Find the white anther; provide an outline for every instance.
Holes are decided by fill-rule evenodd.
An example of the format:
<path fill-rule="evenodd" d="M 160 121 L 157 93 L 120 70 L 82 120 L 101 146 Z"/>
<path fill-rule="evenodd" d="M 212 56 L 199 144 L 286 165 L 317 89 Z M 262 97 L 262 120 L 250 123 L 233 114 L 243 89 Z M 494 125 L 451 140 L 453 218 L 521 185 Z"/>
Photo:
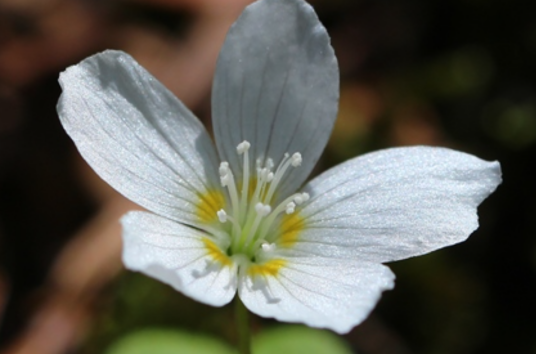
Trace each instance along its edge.
<path fill-rule="evenodd" d="M 263 210 L 264 204 L 263 204 L 259 202 L 259 204 L 258 202 L 255 206 L 255 209 L 258 214 L 261 214 L 262 210 Z"/>
<path fill-rule="evenodd" d="M 309 200 L 309 194 L 307 193 L 303 193 L 295 196 L 293 200 L 297 205 L 301 205 L 304 202 L 308 200 Z"/>
<path fill-rule="evenodd" d="M 265 166 L 270 170 L 274 167 L 274 162 L 272 158 L 267 158 Z"/>
<path fill-rule="evenodd" d="M 292 166 L 297 167 L 301 165 L 302 161 L 302 157 L 300 153 L 298 152 L 297 152 L 293 154 L 291 158 L 291 162 Z"/>
<path fill-rule="evenodd" d="M 222 176 L 222 177 L 228 174 L 229 172 L 229 166 L 228 162 L 225 161 L 220 163 L 219 172 L 220 176 Z"/>
<path fill-rule="evenodd" d="M 259 172 L 260 180 L 262 181 L 266 181 L 270 173 L 270 171 L 266 168 L 261 168 Z"/>
<path fill-rule="evenodd" d="M 271 208 L 269 205 L 265 204 L 263 204 L 259 202 L 255 205 L 255 209 L 258 215 L 262 216 L 266 216 L 267 215 L 271 212 Z"/>
<path fill-rule="evenodd" d="M 227 220 L 227 213 L 222 209 L 220 209 L 217 213 L 218 218 L 221 223 L 225 223 Z"/>
<path fill-rule="evenodd" d="M 230 181 L 230 170 L 228 162 L 224 162 L 226 161 L 220 163 L 219 172 L 220 176 L 220 180 L 222 187 L 225 187 L 229 185 Z"/>
<path fill-rule="evenodd" d="M 273 172 L 269 172 L 266 177 L 266 182 L 268 182 L 268 183 L 272 181 L 274 177 L 274 173 Z"/>
<path fill-rule="evenodd" d="M 289 202 L 286 206 L 286 214 L 292 214 L 295 210 L 296 204 L 293 202 Z"/>
<path fill-rule="evenodd" d="M 227 174 L 220 176 L 220 180 L 222 187 L 225 187 L 229 185 L 230 179 L 229 175 Z"/>
<path fill-rule="evenodd" d="M 238 143 L 237 149 L 237 153 L 240 155 L 244 154 L 243 153 L 248 151 L 250 147 L 250 143 L 248 141 L 244 140 L 244 141 L 239 144 Z"/>
<path fill-rule="evenodd" d="M 264 216 L 268 215 L 271 211 L 271 207 L 269 205 L 265 204 L 263 207 L 262 212 L 262 216 Z"/>
<path fill-rule="evenodd" d="M 261 245 L 261 249 L 266 252 L 270 252 L 274 250 L 275 250 L 276 245 L 274 243 L 270 243 L 264 242 Z"/>

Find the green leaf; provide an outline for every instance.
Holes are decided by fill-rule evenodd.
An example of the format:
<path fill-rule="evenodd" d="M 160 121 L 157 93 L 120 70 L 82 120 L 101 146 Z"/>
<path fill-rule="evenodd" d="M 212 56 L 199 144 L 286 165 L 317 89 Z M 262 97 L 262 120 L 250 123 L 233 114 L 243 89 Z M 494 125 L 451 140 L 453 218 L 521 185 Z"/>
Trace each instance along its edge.
<path fill-rule="evenodd" d="M 214 338 L 204 335 L 190 333 L 169 329 L 158 329 L 146 329 L 131 333 L 119 339 L 109 347 L 105 354 L 205 354 L 234 354 L 235 352 L 224 343 Z"/>
<path fill-rule="evenodd" d="M 293 354 L 352 354 L 351 350 L 345 341 L 340 337 L 329 331 L 314 329 L 303 326 L 282 326 L 268 330 L 262 332 L 253 339 L 253 354 L 272 354 L 276 353 Z"/>

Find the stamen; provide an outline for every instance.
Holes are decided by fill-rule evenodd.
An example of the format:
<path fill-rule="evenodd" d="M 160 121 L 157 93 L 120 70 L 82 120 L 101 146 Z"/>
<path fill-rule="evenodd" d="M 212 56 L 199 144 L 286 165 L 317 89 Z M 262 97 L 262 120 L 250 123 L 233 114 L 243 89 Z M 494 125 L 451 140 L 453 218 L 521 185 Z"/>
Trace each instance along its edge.
<path fill-rule="evenodd" d="M 255 209 L 258 215 L 259 214 L 261 216 L 265 216 L 269 214 L 271 212 L 271 208 L 269 205 L 265 204 L 261 204 L 260 202 L 255 205 Z"/>
<path fill-rule="evenodd" d="M 294 213 L 296 205 L 294 202 L 289 202 L 286 207 L 286 214 L 289 214 Z"/>
<path fill-rule="evenodd" d="M 220 163 L 219 172 L 220 176 L 227 174 L 229 170 L 229 166 L 228 162 L 224 161 Z"/>
<path fill-rule="evenodd" d="M 257 234 L 257 230 L 259 226 L 262 219 L 266 216 L 270 214 L 271 208 L 268 204 L 264 204 L 259 202 L 260 203 L 255 204 L 255 210 L 257 214 L 253 223 L 249 231 L 242 244 L 244 245 L 244 249 L 248 249 L 250 245 L 255 239 L 255 235 Z"/>
<path fill-rule="evenodd" d="M 270 170 L 274 167 L 274 163 L 272 158 L 267 158 L 265 166 L 267 168 Z"/>
<path fill-rule="evenodd" d="M 227 214 L 223 209 L 219 209 L 221 210 L 217 211 L 217 215 L 220 222 L 223 223 L 227 222 Z"/>
<path fill-rule="evenodd" d="M 250 143 L 249 142 L 244 140 L 244 141 L 239 144 L 238 144 L 237 148 L 237 152 L 240 156 L 241 155 L 249 150 L 250 147 Z"/>
<path fill-rule="evenodd" d="M 235 229 L 237 230 L 238 234 L 240 234 L 242 233 L 242 229 L 240 225 L 236 220 L 236 219 L 230 216 L 222 209 L 220 209 L 217 213 L 218 218 L 221 223 L 225 223 L 228 221 L 230 221 Z"/>
<path fill-rule="evenodd" d="M 231 201 L 233 216 L 235 220 L 238 220 L 239 210 L 239 201 L 233 174 L 229 167 L 228 162 L 224 161 L 220 164 L 219 170 L 221 183 L 223 187 L 228 187 L 229 194 Z"/>
<path fill-rule="evenodd" d="M 260 200 L 260 196 L 262 196 L 263 195 L 266 184 L 267 183 L 269 182 L 268 179 L 270 176 L 271 172 L 266 168 L 262 168 L 258 170 L 257 177 L 257 182 L 255 190 L 251 200 L 250 199 L 250 203 L 255 204 Z"/>
<path fill-rule="evenodd" d="M 260 175 L 262 181 L 266 181 L 268 177 L 269 174 L 271 173 L 269 169 L 265 168 L 262 168 L 260 171 L 259 175 Z"/>
<path fill-rule="evenodd" d="M 229 182 L 229 178 L 228 176 L 230 171 L 228 162 L 224 162 L 226 161 L 222 162 L 221 161 L 219 169 L 220 179 L 222 187 L 226 187 L 227 186 Z"/>
<path fill-rule="evenodd" d="M 265 199 L 263 200 L 267 203 L 270 203 L 276 188 L 289 166 L 297 167 L 301 165 L 302 159 L 301 155 L 298 151 L 291 156 L 287 153 L 285 153 L 283 158 L 276 171 Z"/>
<path fill-rule="evenodd" d="M 270 252 L 274 250 L 275 250 L 276 246 L 274 243 L 263 242 L 261 245 L 261 249 L 265 252 Z"/>
<path fill-rule="evenodd" d="M 294 203 L 295 201 L 296 205 L 300 205 L 304 202 L 306 202 L 310 198 L 309 194 L 304 192 L 304 193 L 296 195 L 294 198 Z"/>
<path fill-rule="evenodd" d="M 261 226 L 261 231 L 258 238 L 261 239 L 265 239 L 267 234 L 276 218 L 280 214 L 284 211 L 288 214 L 294 213 L 296 205 L 300 205 L 294 201 L 301 198 L 303 202 L 309 199 L 309 195 L 306 193 L 297 193 L 287 198 L 276 207 L 273 210 L 270 215 L 268 215 Z"/>
<path fill-rule="evenodd" d="M 249 163 L 249 156 L 248 152 L 250 147 L 250 143 L 245 140 L 237 146 L 237 153 L 244 156 L 243 161 L 243 175 L 241 196 L 240 203 L 239 218 L 239 222 L 243 222 L 243 218 L 245 218 L 246 212 L 247 200 L 249 189 L 249 174 L 250 170 Z"/>
<path fill-rule="evenodd" d="M 297 167 L 301 165 L 302 161 L 302 157 L 300 153 L 298 152 L 297 152 L 293 154 L 291 159 L 291 163 L 293 167 Z"/>

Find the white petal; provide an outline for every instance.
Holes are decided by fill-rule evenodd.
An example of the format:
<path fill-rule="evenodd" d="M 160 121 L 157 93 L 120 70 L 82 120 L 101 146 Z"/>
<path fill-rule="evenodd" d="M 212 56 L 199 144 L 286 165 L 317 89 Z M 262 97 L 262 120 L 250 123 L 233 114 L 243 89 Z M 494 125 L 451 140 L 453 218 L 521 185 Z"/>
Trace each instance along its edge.
<path fill-rule="evenodd" d="M 477 206 L 502 182 L 499 162 L 488 162 L 471 155 L 443 148 L 419 147 L 381 150 L 353 159 L 330 170 L 310 182 L 305 190 L 311 195 L 311 199 L 301 212 L 305 219 L 305 228 L 300 235 L 295 250 L 310 253 L 328 255 L 338 258 L 345 257 L 376 262 L 389 262 L 422 254 L 463 241 L 478 227 Z"/>
<path fill-rule="evenodd" d="M 382 291 L 394 288 L 394 274 L 385 266 L 379 264 L 346 260 L 326 259 L 311 257 L 302 258 L 286 258 L 287 264 L 281 268 L 276 276 L 267 275 L 263 278 L 240 277 L 239 284 L 239 296 L 249 310 L 263 317 L 271 317 L 281 321 L 303 323 L 312 327 L 327 328 L 342 334 L 347 332 L 364 320 L 372 310 L 380 298 Z"/>
<path fill-rule="evenodd" d="M 223 265 L 212 258 L 208 252 L 203 239 L 208 237 L 199 231 L 147 212 L 130 212 L 121 219 L 123 227 L 123 262 L 128 269 L 142 272 L 172 286 L 173 288 L 198 301 L 215 306 L 222 306 L 228 303 L 234 296 L 236 292 L 236 265 Z"/>
<path fill-rule="evenodd" d="M 217 165 L 218 161 L 214 147 L 209 136 L 200 122 L 178 99 L 128 55 L 118 51 L 107 51 L 91 57 L 68 69 L 59 76 L 63 92 L 58 104 L 58 112 L 63 125 L 82 155 L 99 175 L 117 190 L 133 201 L 158 214 L 190 224 L 195 224 L 195 203 L 198 192 L 204 192 L 211 184 L 218 183 Z"/>
<path fill-rule="evenodd" d="M 236 146 L 245 139 L 251 143 L 250 152 L 254 162 L 256 158 L 272 158 L 277 166 L 284 153 L 302 152 L 303 164 L 286 176 L 278 192 L 283 196 L 295 191 L 309 174 L 321 154 L 330 135 L 337 111 L 339 91 L 339 76 L 337 62 L 327 34 L 311 6 L 301 0 L 260 0 L 247 7 L 236 23 L 231 27 L 219 56 L 212 92 L 213 126 L 217 145 L 222 159 L 228 161 L 240 177 L 242 168 L 236 153 Z"/>

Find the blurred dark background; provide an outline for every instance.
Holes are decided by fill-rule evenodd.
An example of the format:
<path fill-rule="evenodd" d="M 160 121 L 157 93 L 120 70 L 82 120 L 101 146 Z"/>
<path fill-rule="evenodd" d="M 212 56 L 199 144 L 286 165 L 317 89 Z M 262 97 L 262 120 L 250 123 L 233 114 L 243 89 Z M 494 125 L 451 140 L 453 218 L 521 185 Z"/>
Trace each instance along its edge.
<path fill-rule="evenodd" d="M 361 153 L 385 147 L 421 144 L 448 146 L 502 163 L 504 183 L 479 209 L 481 227 L 467 242 L 426 256 L 390 264 L 397 276 L 396 290 L 386 293 L 370 318 L 344 338 L 357 351 L 364 354 L 413 353 L 417 354 L 536 353 L 536 2 L 529 0 L 454 0 L 448 1 L 316 0 L 312 3 L 331 36 L 341 70 L 341 98 L 339 119 L 318 171 Z M 232 310 L 204 307 L 141 275 L 124 272 L 120 262 L 119 215 L 136 207 L 111 190 L 84 164 L 60 124 L 54 109 L 61 90 L 56 80 L 60 71 L 94 53 L 111 47 L 127 51 L 167 86 L 209 126 L 210 122 L 210 88 L 216 57 L 226 32 L 249 0 L 0 0 L 0 353 L 100 353 L 120 335 L 149 326 L 173 326 L 215 335 L 233 343 Z M 252 323 L 256 331 L 278 324 L 257 317 Z"/>

